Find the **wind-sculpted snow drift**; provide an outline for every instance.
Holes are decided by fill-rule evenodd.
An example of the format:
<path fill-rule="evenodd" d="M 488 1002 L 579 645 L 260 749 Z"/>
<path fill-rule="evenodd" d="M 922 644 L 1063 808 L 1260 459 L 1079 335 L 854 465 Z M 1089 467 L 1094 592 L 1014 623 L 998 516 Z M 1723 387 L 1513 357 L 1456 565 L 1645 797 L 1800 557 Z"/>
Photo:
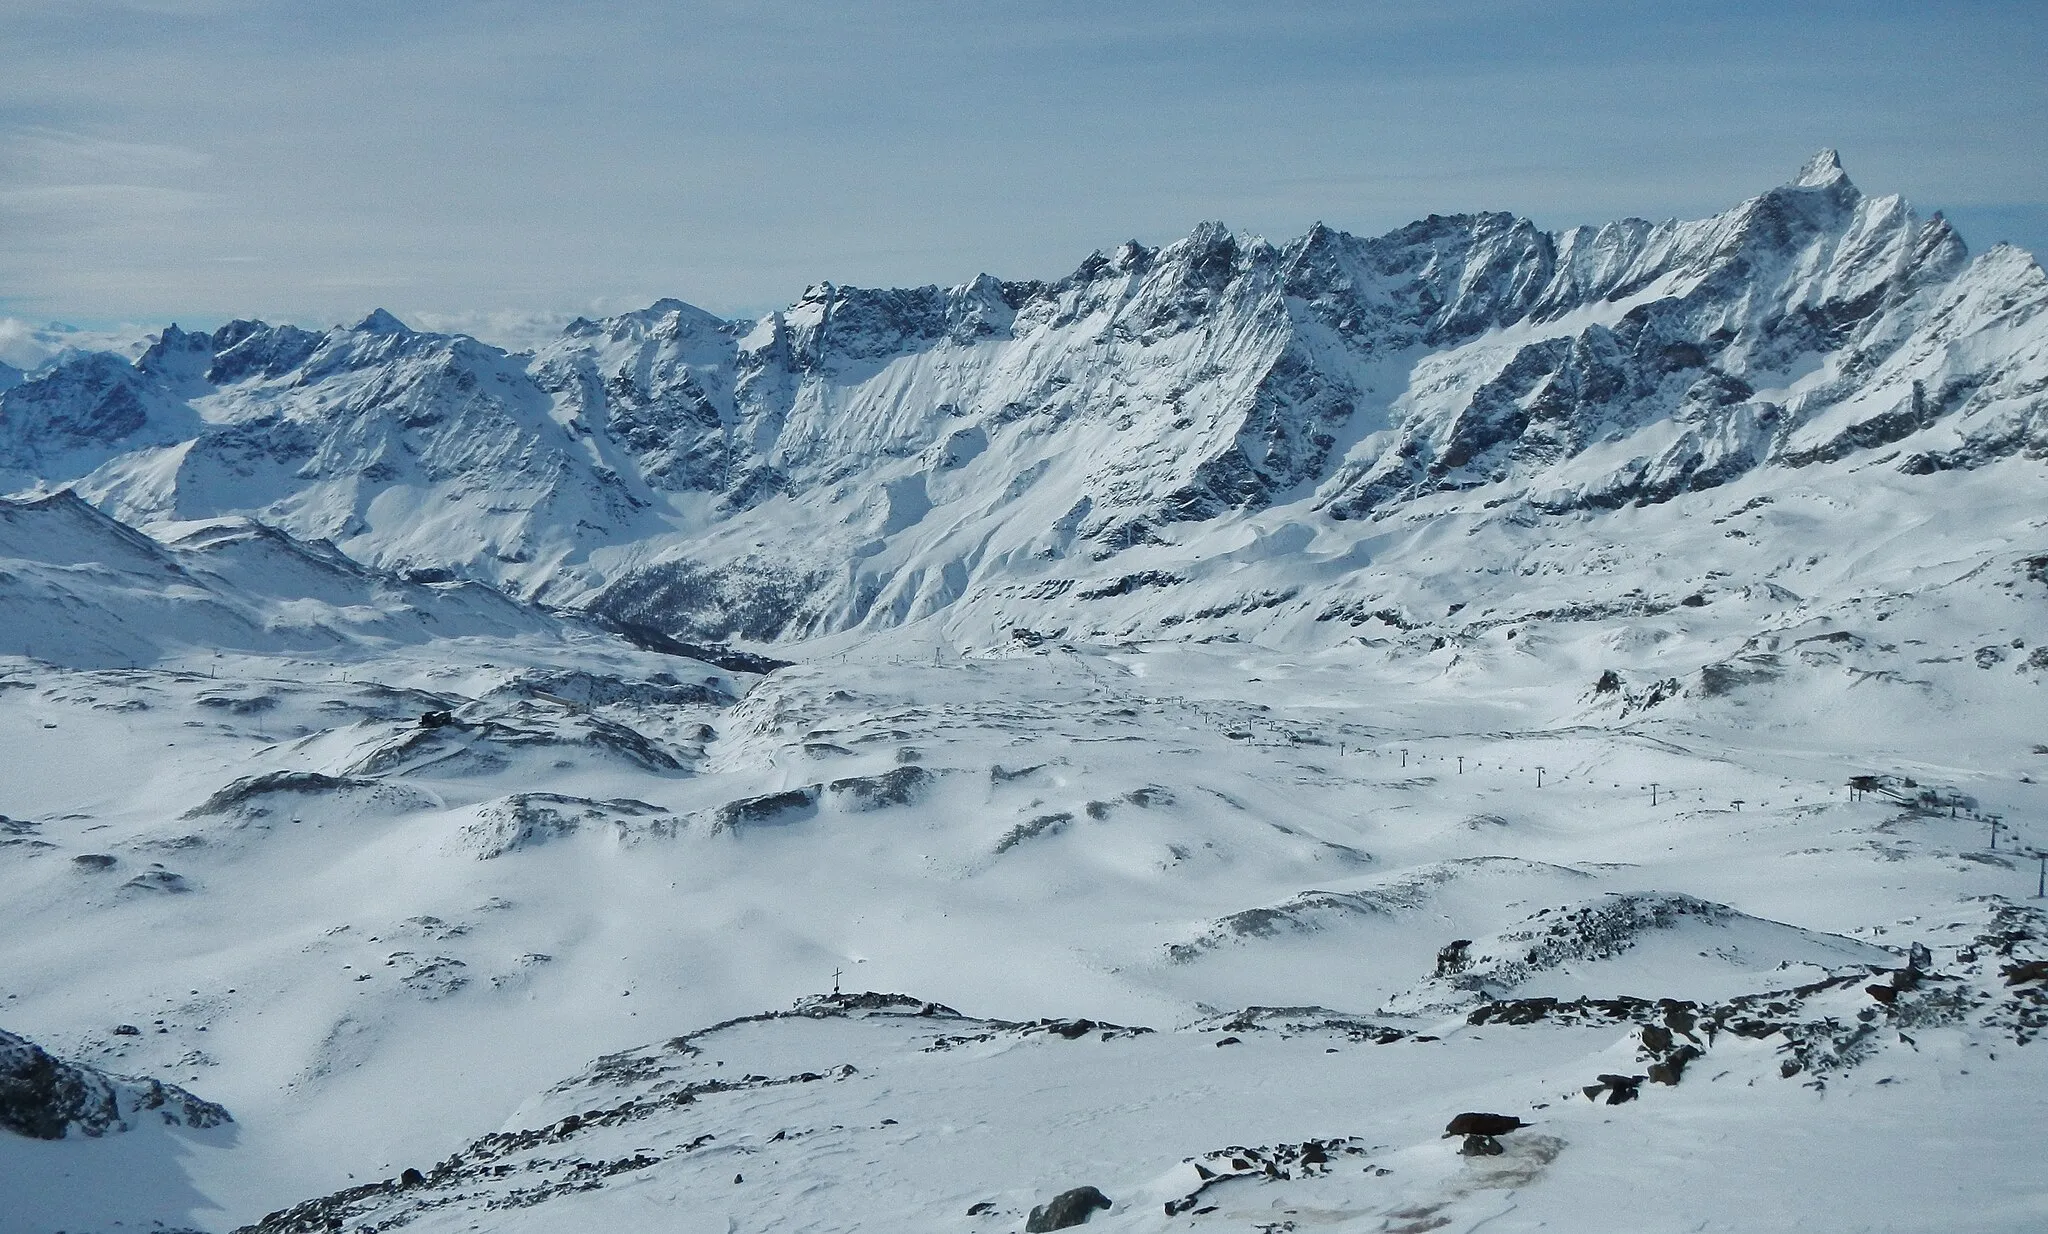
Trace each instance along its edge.
<path fill-rule="evenodd" d="M 2035 901 L 2048 769 L 2047 279 L 2010 248 L 1971 258 L 1946 224 L 1858 192 L 1826 154 L 1790 183 L 1711 220 L 1546 232 L 1508 215 L 1435 217 L 1372 240 L 1321 228 L 1278 247 L 1210 225 L 1161 250 L 1128 244 L 1061 279 L 880 292 L 819 285 L 788 311 L 734 324 L 668 300 L 517 355 L 373 314 L 354 329 L 167 330 L 139 359 L 76 355 L 0 389 L 0 602 L 0 1014 L 1 1105 L 0 1232 L 992 1230 L 1077 1220 L 1103 1230 L 2039 1230 L 2048 1216 L 2034 1145 L 2048 1125 L 2048 921 Z"/>

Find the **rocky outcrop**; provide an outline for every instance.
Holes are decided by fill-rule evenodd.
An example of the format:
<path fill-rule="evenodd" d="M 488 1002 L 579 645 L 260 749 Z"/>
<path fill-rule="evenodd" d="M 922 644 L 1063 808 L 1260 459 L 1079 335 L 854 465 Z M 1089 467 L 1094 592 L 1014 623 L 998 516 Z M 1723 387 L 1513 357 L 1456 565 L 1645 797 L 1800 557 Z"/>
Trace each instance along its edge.
<path fill-rule="evenodd" d="M 157 1119 L 168 1125 L 207 1129 L 233 1120 L 223 1107 L 155 1079 L 120 1076 L 56 1057 L 25 1038 L 0 1029 L 0 1128 L 32 1139 L 59 1140 L 71 1134 L 94 1137 L 129 1131 L 139 1124 Z"/>
<path fill-rule="evenodd" d="M 1090 1184 L 1064 1191 L 1043 1205 L 1035 1206 L 1029 1214 L 1025 1227 L 1027 1234 L 1059 1230 L 1083 1224 L 1097 1211 L 1112 1208 L 1112 1201 L 1097 1188 Z"/>

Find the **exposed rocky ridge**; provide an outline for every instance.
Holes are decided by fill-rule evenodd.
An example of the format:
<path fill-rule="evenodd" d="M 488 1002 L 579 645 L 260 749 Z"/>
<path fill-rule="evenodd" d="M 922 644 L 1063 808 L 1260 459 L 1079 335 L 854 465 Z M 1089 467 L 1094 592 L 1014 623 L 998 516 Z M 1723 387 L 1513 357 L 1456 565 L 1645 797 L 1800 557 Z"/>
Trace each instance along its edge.
<path fill-rule="evenodd" d="M 209 1128 L 233 1121 L 225 1108 L 155 1079 L 114 1075 L 87 1065 L 59 1059 L 25 1038 L 0 1030 L 0 1128 L 23 1136 L 48 1140 L 64 1139 L 71 1133 L 93 1138 L 128 1131 L 154 1114 L 173 1127 Z"/>

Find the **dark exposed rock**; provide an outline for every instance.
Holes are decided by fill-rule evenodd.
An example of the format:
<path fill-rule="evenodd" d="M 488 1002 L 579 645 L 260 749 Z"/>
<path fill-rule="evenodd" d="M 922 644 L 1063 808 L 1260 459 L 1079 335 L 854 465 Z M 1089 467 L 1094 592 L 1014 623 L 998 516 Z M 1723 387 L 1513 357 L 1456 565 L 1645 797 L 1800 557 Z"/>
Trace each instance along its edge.
<path fill-rule="evenodd" d="M 1594 1084 L 1585 1086 L 1582 1090 L 1589 1100 L 1597 1100 L 1604 1095 L 1608 1105 L 1619 1105 L 1636 1099 L 1639 1094 L 1640 1085 L 1650 1077 L 1643 1075 L 1630 1076 L 1614 1074 L 1600 1074 Z"/>
<path fill-rule="evenodd" d="M 713 833 L 737 832 L 750 827 L 784 824 L 806 820 L 815 814 L 820 793 L 819 786 L 813 785 L 728 802 L 713 812 Z"/>
<path fill-rule="evenodd" d="M 129 890 L 170 894 L 182 894 L 191 891 L 191 885 L 183 876 L 162 868 L 153 868 L 131 878 L 121 885 L 124 890 Z"/>
<path fill-rule="evenodd" d="M 520 716 L 455 723 L 437 728 L 414 728 L 389 739 L 356 761 L 348 770 L 360 776 L 415 773 L 431 768 L 437 774 L 488 774 L 504 769 L 517 751 L 544 748 L 592 750 L 617 757 L 647 772 L 666 773 L 684 769 L 677 753 L 630 726 L 579 707 L 568 716 Z M 364 787 L 376 781 L 351 780 L 346 787 Z"/>
<path fill-rule="evenodd" d="M 2048 960 L 2039 960 L 2017 963 L 2000 970 L 2007 986 L 2016 986 L 2032 982 L 2048 981 Z"/>
<path fill-rule="evenodd" d="M 1678 1085 L 1686 1067 L 1693 1061 L 1703 1056 L 1703 1051 L 1691 1044 L 1684 1044 L 1677 1047 L 1660 1059 L 1650 1064 L 1647 1069 L 1647 1079 L 1653 1082 L 1666 1085 Z"/>
<path fill-rule="evenodd" d="M 1630 1021 L 1647 1022 L 1655 1014 L 1656 1006 L 1648 1000 L 1626 997 L 1607 999 L 1585 998 L 1563 1000 L 1553 997 L 1538 997 L 1499 999 L 1483 1004 L 1467 1014 L 1467 1023 L 1476 1026 L 1491 1024 L 1523 1025 L 1549 1020 L 1570 1024 L 1598 1021 Z"/>
<path fill-rule="evenodd" d="M 1588 902 L 1542 910 L 1496 936 L 1486 954 L 1473 956 L 1469 964 L 1443 981 L 1454 991 L 1490 995 L 1514 989 L 1535 975 L 1574 961 L 1603 960 L 1626 953 L 1657 931 L 1671 929 L 1690 923 L 1725 924 L 1743 916 L 1729 906 L 1674 892 L 1608 893 Z"/>
<path fill-rule="evenodd" d="M 918 765 L 908 763 L 876 776 L 851 777 L 829 782 L 824 788 L 842 809 L 859 812 L 913 804 L 922 798 L 937 778 L 933 773 Z"/>
<path fill-rule="evenodd" d="M 1702 667 L 1699 676 L 1698 692 L 1703 697 L 1710 698 L 1728 695 L 1746 686 L 1771 682 L 1780 676 L 1781 670 L 1774 657 L 1752 656 L 1737 660 L 1711 664 Z"/>
<path fill-rule="evenodd" d="M 1443 1138 L 1464 1135 L 1497 1136 L 1509 1133 L 1529 1125 L 1518 1117 L 1484 1112 L 1465 1112 L 1454 1117 L 1447 1126 Z"/>
<path fill-rule="evenodd" d="M 25 1038 L 0 1030 L 0 1128 L 36 1139 L 63 1139 L 72 1128 L 88 1138 L 128 1130 L 146 1114 L 155 1113 L 168 1125 L 207 1129 L 232 1120 L 225 1109 L 157 1079 L 117 1076 L 83 1064 L 58 1059 Z"/>
<path fill-rule="evenodd" d="M 1183 577 L 1163 571 L 1148 570 L 1125 576 L 1113 582 L 1098 588 L 1074 593 L 1077 599 L 1094 600 L 1127 595 L 1144 588 L 1162 588 L 1174 586 L 1186 581 Z"/>
<path fill-rule="evenodd" d="M 994 851 L 999 854 L 1009 850 L 1026 840 L 1059 832 L 1072 822 L 1074 816 L 1067 812 L 1056 812 L 1038 816 L 1015 825 L 997 842 Z"/>
<path fill-rule="evenodd" d="M 1028 1234 L 1037 1234 L 1076 1226 L 1087 1222 L 1095 1211 L 1109 1209 L 1113 1204 L 1100 1190 L 1092 1186 L 1082 1186 L 1061 1193 L 1045 1204 L 1032 1208 L 1024 1228 Z"/>
<path fill-rule="evenodd" d="M 1460 1147 L 1460 1155 L 1470 1157 L 1502 1155 L 1505 1151 L 1504 1146 L 1492 1135 L 1470 1134 L 1465 1136 Z"/>
<path fill-rule="evenodd" d="M 1002 1036 L 1028 1037 L 1038 1035 L 1056 1036 L 1068 1041 L 1077 1041 L 1093 1033 L 1102 1041 L 1149 1034 L 1155 1030 L 1140 1026 L 1127 1026 L 1089 1019 L 1069 1019 L 1048 1018 L 1026 1023 L 986 1020 L 974 1021 L 981 1030 L 936 1038 L 925 1048 L 929 1052 L 937 1052 L 968 1044 L 990 1041 Z M 949 1009 L 940 1006 L 939 1014 L 958 1015 Z"/>
<path fill-rule="evenodd" d="M 586 714 L 579 717 L 584 730 L 581 744 L 619 755 L 647 770 L 654 771 L 680 771 L 684 765 L 673 752 L 634 728 L 593 715 Z"/>

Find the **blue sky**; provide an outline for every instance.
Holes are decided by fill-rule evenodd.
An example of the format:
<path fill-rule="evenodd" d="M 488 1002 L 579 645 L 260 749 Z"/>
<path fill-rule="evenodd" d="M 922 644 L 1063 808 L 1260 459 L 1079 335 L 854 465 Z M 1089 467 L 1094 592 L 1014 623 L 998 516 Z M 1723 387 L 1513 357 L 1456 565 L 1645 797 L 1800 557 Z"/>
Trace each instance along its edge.
<path fill-rule="evenodd" d="M 1976 250 L 2002 238 L 2048 253 L 2048 5 L 2026 3 L 1703 3 L 1452 0 L 1417 3 L 732 2 L 665 0 L 584 6 L 487 0 L 316 5 L 215 0 L 0 0 L 0 316 L 36 321 L 211 323 L 237 314 L 328 325 L 384 304 L 408 319 L 515 335 L 524 323 L 635 307 L 669 294 L 733 315 L 785 304 L 813 280 L 874 284 L 958 283 L 984 270 L 1008 277 L 1055 277 L 1125 237 L 1164 243 L 1208 218 L 1281 239 L 1317 221 L 1370 234 L 1431 212 L 1508 208 L 1551 228 L 1623 216 L 1703 216 L 1789 178 L 1815 148 L 1835 145 L 1858 185 L 1948 211 Z"/>

